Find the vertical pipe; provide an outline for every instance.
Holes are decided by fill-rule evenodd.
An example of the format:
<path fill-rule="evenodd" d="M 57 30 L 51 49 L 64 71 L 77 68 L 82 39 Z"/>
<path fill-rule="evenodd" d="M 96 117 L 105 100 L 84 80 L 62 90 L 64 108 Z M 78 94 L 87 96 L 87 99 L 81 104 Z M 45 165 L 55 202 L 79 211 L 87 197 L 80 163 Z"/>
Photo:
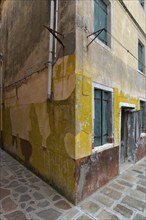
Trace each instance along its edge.
<path fill-rule="evenodd" d="M 53 36 L 50 32 L 49 41 L 49 53 L 48 68 L 48 98 L 51 99 L 51 95 L 52 79 L 52 70 L 53 64 L 52 66 L 53 58 Z M 50 28 L 53 29 L 54 29 L 54 9 L 55 7 L 54 8 L 55 3 L 54 5 L 54 0 L 51 0 L 50 11 Z"/>
<path fill-rule="evenodd" d="M 55 31 L 59 30 L 58 29 L 58 0 L 56 0 L 56 5 L 55 18 Z M 54 47 L 55 53 L 55 60 L 57 56 L 57 41 L 55 38 L 55 49 Z M 57 34 L 56 33 L 56 35 L 57 35 Z"/>

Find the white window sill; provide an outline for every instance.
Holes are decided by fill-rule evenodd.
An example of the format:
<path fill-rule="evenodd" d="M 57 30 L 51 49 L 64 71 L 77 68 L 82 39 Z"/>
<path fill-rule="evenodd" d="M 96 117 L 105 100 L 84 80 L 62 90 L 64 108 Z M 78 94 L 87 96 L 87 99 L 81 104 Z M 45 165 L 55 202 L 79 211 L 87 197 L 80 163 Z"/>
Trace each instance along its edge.
<path fill-rule="evenodd" d="M 140 71 L 141 70 L 137 69 L 137 72 L 142 75 L 146 77 L 145 73 Z"/>
<path fill-rule="evenodd" d="M 103 151 L 114 147 L 114 144 L 112 143 L 108 143 L 106 144 L 105 144 L 101 146 L 94 147 L 92 150 L 92 154 L 102 152 Z"/>
<path fill-rule="evenodd" d="M 97 43 L 105 49 L 109 51 L 110 52 L 112 52 L 112 50 L 109 46 L 105 44 L 100 40 L 97 38 L 95 40 L 96 44 Z"/>
<path fill-rule="evenodd" d="M 105 44 L 100 40 L 97 38 L 94 40 L 95 43 L 100 45 L 101 46 L 105 49 L 109 51 L 110 52 L 112 52 L 112 48 Z M 92 39 L 96 36 L 90 36 L 90 39 Z"/>
<path fill-rule="evenodd" d="M 141 133 L 140 138 L 146 138 L 146 133 L 142 132 L 144 133 Z"/>

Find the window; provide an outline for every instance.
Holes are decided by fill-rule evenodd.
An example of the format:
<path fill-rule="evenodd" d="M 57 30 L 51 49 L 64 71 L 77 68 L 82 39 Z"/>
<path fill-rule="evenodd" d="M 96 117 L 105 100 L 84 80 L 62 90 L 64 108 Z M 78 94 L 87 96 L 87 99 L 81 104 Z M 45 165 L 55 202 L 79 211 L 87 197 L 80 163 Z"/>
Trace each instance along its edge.
<path fill-rule="evenodd" d="M 144 46 L 141 41 L 138 41 L 138 69 L 142 72 L 144 72 Z"/>
<path fill-rule="evenodd" d="M 95 32 L 104 28 L 105 30 L 104 30 L 98 35 L 98 39 L 100 39 L 104 44 L 109 45 L 108 38 L 106 30 L 111 31 L 108 29 L 110 29 L 109 24 L 110 20 L 109 5 L 110 5 L 108 1 L 106 0 L 94 0 L 94 30 Z"/>
<path fill-rule="evenodd" d="M 146 102 L 142 101 L 140 101 L 140 120 L 141 124 L 140 122 L 141 126 L 141 130 L 142 132 L 146 132 Z"/>
<path fill-rule="evenodd" d="M 144 8 L 144 1 L 146 0 L 139 0 L 140 3 L 143 8 Z"/>
<path fill-rule="evenodd" d="M 98 146 L 103 145 L 108 142 L 108 139 L 111 135 L 112 137 L 112 120 L 111 101 L 112 99 L 111 92 L 109 92 L 95 88 L 94 89 L 94 147 Z"/>

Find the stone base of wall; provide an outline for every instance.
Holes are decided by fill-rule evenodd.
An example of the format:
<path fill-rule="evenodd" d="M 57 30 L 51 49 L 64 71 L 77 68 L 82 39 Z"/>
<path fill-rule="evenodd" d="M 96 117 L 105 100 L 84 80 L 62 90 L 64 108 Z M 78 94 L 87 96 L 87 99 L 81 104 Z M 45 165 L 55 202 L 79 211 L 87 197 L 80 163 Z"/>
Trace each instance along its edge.
<path fill-rule="evenodd" d="M 136 150 L 135 154 L 135 158 L 136 162 L 140 160 L 141 159 L 146 156 L 146 133 L 144 137 L 141 137 L 141 138 L 138 144 L 138 148 Z"/>
<path fill-rule="evenodd" d="M 99 188 L 118 175 L 119 169 L 119 147 L 113 147 L 115 148 L 108 149 L 102 152 L 98 153 L 96 152 L 90 156 L 80 159 L 76 161 L 76 183 L 77 187 L 76 192 L 76 203 L 80 202 L 82 200 L 94 192 Z"/>
<path fill-rule="evenodd" d="M 2 130 L 0 133 L 0 148 L 3 148 L 3 141 L 2 134 Z"/>

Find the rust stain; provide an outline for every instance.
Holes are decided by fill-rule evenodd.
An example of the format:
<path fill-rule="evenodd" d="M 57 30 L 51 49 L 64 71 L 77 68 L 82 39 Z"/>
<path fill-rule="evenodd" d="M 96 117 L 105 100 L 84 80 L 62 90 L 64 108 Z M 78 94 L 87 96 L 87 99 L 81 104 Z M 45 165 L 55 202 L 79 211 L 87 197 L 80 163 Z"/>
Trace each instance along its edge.
<path fill-rule="evenodd" d="M 21 151 L 25 159 L 26 166 L 27 165 L 29 165 L 29 160 L 31 156 L 32 152 L 32 146 L 29 141 L 25 140 L 21 138 L 20 137 L 20 141 Z"/>
<path fill-rule="evenodd" d="M 102 186 L 114 177 L 118 175 L 119 165 L 119 160 L 118 162 L 119 154 L 119 147 L 114 147 L 114 148 L 106 150 L 100 153 L 94 153 L 93 155 L 77 160 L 75 164 L 76 164 L 76 169 L 75 173 L 76 179 L 77 188 L 76 197 L 76 201 L 77 203 L 82 200 L 89 195 L 97 190 L 98 188 Z"/>
<path fill-rule="evenodd" d="M 108 143 L 114 143 L 114 138 L 112 137 L 108 137 L 107 142 Z"/>

